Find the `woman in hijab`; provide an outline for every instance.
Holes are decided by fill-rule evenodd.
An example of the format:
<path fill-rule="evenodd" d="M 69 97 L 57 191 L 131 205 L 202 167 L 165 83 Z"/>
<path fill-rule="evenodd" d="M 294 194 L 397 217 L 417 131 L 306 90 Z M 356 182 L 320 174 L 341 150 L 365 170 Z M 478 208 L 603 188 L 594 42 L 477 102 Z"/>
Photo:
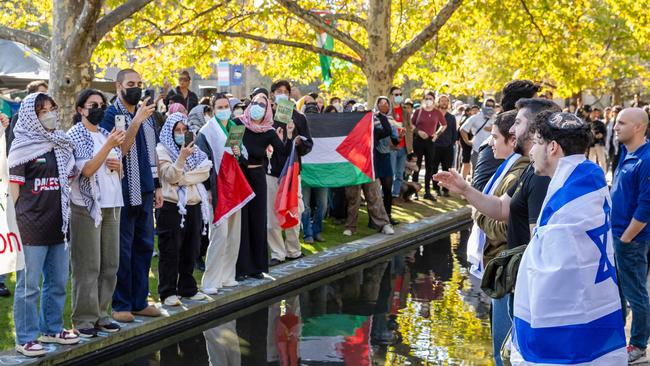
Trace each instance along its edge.
<path fill-rule="evenodd" d="M 246 129 L 243 138 L 243 146 L 247 152 L 247 156 L 242 155 L 239 159 L 242 170 L 256 196 L 243 207 L 241 215 L 241 239 L 236 268 L 236 281 L 242 281 L 249 277 L 264 279 L 264 273 L 268 271 L 267 213 L 267 199 L 276 199 L 272 197 L 267 197 L 266 175 L 263 163 L 267 155 L 267 146 L 272 146 L 274 151 L 290 153 L 295 126 L 291 122 L 287 126 L 286 137 L 281 127 L 276 131 L 273 127 L 273 112 L 268 98 L 260 92 L 253 99 L 242 115 L 233 121 L 239 125 L 244 125 Z"/>
<path fill-rule="evenodd" d="M 161 131 L 159 144 L 156 149 L 159 159 L 160 179 L 164 201 L 157 226 L 158 232 L 159 264 L 159 281 L 158 290 L 161 300 L 166 306 L 176 306 L 181 304 L 179 296 L 195 300 L 203 300 L 208 297 L 199 291 L 193 273 L 195 261 L 199 254 L 202 233 L 206 231 L 210 216 L 210 212 L 207 191 L 202 183 L 208 178 L 212 164 L 205 153 L 195 147 L 193 142 L 185 143 L 186 132 L 188 132 L 187 117 L 181 113 L 174 113 L 169 116 Z"/>
<path fill-rule="evenodd" d="M 196 135 L 201 128 L 213 117 L 213 113 L 212 108 L 208 105 L 203 104 L 199 104 L 191 110 L 187 117 L 188 129 Z"/>
<path fill-rule="evenodd" d="M 102 121 L 106 106 L 106 98 L 100 91 L 88 89 L 81 92 L 76 103 L 75 125 L 67 132 L 74 144 L 74 156 L 77 169 L 80 172 L 71 183 L 71 203 L 72 217 L 70 226 L 72 282 L 72 323 L 79 336 L 86 338 L 96 337 L 98 331 L 113 333 L 120 330 L 120 325 L 111 321 L 107 312 L 116 286 L 119 261 L 120 240 L 120 214 L 123 201 L 121 180 L 122 170 L 120 145 L 125 141 L 126 132 L 115 129 L 109 132 L 97 125 Z"/>
<path fill-rule="evenodd" d="M 74 169 L 73 142 L 60 128 L 57 105 L 49 95 L 42 93 L 35 93 L 27 96 L 22 102 L 17 123 L 14 130 L 15 137 L 8 156 L 8 163 L 10 171 L 10 191 L 14 202 L 18 227 L 21 235 L 25 264 L 25 268 L 16 273 L 16 288 L 13 307 L 16 336 L 16 350 L 23 355 L 31 357 L 44 355 L 46 351 L 40 343 L 74 344 L 79 342 L 79 336 L 63 328 L 63 316 L 69 267 L 69 255 L 67 237 L 70 216 L 69 199 L 69 179 Z M 40 287 L 41 275 L 43 279 L 42 293 Z M 40 296 L 40 313 L 37 305 Z"/>
<path fill-rule="evenodd" d="M 392 107 L 390 101 L 387 97 L 380 96 L 377 99 L 374 110 L 374 120 L 375 128 L 379 128 L 384 129 L 387 136 L 380 139 L 375 143 L 373 158 L 376 178 L 380 180 L 383 196 L 383 203 L 390 222 L 393 225 L 399 223 L 392 218 L 391 212 L 392 204 L 392 195 L 393 173 L 390 156 L 390 152 L 399 144 L 399 141 L 402 136 L 398 136 L 396 125 L 390 123 L 394 121 L 391 115 Z"/>

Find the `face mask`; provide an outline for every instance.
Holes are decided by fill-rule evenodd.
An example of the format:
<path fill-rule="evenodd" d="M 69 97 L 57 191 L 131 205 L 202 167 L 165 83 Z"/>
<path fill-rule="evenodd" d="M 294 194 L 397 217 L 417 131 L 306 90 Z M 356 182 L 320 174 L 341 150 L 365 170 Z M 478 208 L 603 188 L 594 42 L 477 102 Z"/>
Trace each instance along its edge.
<path fill-rule="evenodd" d="M 45 129 L 50 130 L 54 130 L 57 128 L 58 124 L 58 116 L 56 112 L 48 112 L 46 115 L 39 119 L 39 120 Z"/>
<path fill-rule="evenodd" d="M 250 114 L 251 118 L 254 120 L 260 120 L 264 117 L 265 113 L 265 109 L 258 105 L 254 105 L 251 107 Z"/>
<path fill-rule="evenodd" d="M 395 95 L 394 100 L 395 104 L 401 104 L 403 100 L 402 96 L 400 95 L 396 96 Z"/>
<path fill-rule="evenodd" d="M 174 140 L 177 145 L 182 146 L 185 142 L 185 138 L 184 134 L 174 134 Z"/>
<path fill-rule="evenodd" d="M 140 100 L 140 99 L 142 95 L 142 89 L 138 87 L 131 87 L 133 88 L 128 88 L 122 91 L 122 96 L 125 101 L 130 105 L 136 106 Z"/>
<path fill-rule="evenodd" d="M 433 106 L 434 103 L 433 100 L 425 100 L 424 105 L 425 103 L 425 106 L 429 107 Z"/>
<path fill-rule="evenodd" d="M 282 94 L 276 94 L 275 97 L 275 101 L 278 102 L 282 100 L 286 100 L 285 101 L 289 99 L 288 95 Z"/>
<path fill-rule="evenodd" d="M 235 117 L 239 117 L 243 114 L 243 110 L 241 109 L 235 109 L 232 114 Z"/>
<path fill-rule="evenodd" d="M 228 109 L 222 109 L 220 110 L 216 110 L 215 115 L 216 118 L 220 121 L 228 121 L 231 115 L 231 111 Z"/>
<path fill-rule="evenodd" d="M 484 107 L 482 111 L 483 115 L 487 118 L 491 118 L 494 114 L 495 113 L 495 109 L 492 107 Z"/>
<path fill-rule="evenodd" d="M 102 120 L 104 115 L 104 110 L 101 108 L 92 108 L 88 110 L 88 116 L 86 117 L 89 122 L 94 125 L 98 125 Z"/>

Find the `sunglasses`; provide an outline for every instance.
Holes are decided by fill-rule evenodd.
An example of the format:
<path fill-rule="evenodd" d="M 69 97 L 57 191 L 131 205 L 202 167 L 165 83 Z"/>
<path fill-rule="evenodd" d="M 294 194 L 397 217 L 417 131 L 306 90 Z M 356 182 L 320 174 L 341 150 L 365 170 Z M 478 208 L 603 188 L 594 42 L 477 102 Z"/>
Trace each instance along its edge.
<path fill-rule="evenodd" d="M 402 93 L 394 93 L 393 96 L 402 96 Z"/>
<path fill-rule="evenodd" d="M 260 106 L 261 107 L 266 109 L 267 105 L 266 103 L 258 102 L 252 102 L 251 104 Z"/>
<path fill-rule="evenodd" d="M 87 109 L 92 109 L 101 108 L 102 110 L 106 110 L 107 106 L 106 104 L 102 103 L 103 104 L 92 103 L 90 104 L 86 104 L 85 107 Z"/>

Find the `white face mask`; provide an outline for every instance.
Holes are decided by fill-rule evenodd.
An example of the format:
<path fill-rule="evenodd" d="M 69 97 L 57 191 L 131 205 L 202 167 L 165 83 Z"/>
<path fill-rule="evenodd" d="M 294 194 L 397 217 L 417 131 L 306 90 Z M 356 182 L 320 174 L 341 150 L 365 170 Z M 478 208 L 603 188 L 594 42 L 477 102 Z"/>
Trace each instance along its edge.
<path fill-rule="evenodd" d="M 275 97 L 275 101 L 278 102 L 282 100 L 287 100 L 289 99 L 288 95 L 284 94 L 276 94 Z"/>
<path fill-rule="evenodd" d="M 425 100 L 424 102 L 425 106 L 429 107 L 433 106 L 434 103 L 433 100 Z"/>
<path fill-rule="evenodd" d="M 51 111 L 39 119 L 39 120 L 45 129 L 50 130 L 55 130 L 58 126 L 59 124 L 57 112 Z"/>

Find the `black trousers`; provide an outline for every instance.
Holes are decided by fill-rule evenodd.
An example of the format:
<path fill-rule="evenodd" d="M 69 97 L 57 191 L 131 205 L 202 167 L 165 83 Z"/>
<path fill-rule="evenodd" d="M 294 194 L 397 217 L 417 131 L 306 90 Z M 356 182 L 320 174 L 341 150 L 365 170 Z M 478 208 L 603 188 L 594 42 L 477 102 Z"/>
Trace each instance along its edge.
<path fill-rule="evenodd" d="M 345 187 L 341 187 L 337 188 L 330 188 L 331 195 L 331 199 L 329 212 L 329 216 L 336 219 L 343 220 L 347 218 L 347 203 L 345 195 Z"/>
<path fill-rule="evenodd" d="M 242 170 L 256 196 L 242 208 L 241 217 L 241 239 L 238 258 L 236 265 L 236 275 L 255 275 L 264 272 L 268 272 L 268 252 L 267 229 L 267 193 L 266 176 L 263 167 L 249 169 L 244 167 Z"/>
<path fill-rule="evenodd" d="M 201 241 L 201 235 L 203 224 L 200 204 L 186 206 L 187 213 L 185 216 L 184 227 L 180 228 L 181 218 L 176 203 L 164 202 L 160 212 L 158 224 L 159 276 L 158 292 L 162 301 L 172 295 L 190 297 L 196 294 L 198 290 L 196 282 L 193 276 L 194 265 L 200 249 Z"/>
<path fill-rule="evenodd" d="M 432 177 L 435 173 L 434 169 L 437 170 L 433 165 L 435 158 L 435 146 L 431 140 L 423 140 L 417 134 L 414 138 L 414 151 L 417 157 L 417 166 L 418 170 L 414 172 L 413 181 L 417 182 L 423 158 L 425 163 L 425 193 L 430 193 L 430 188 Z"/>
<path fill-rule="evenodd" d="M 383 202 L 385 210 L 389 218 L 392 218 L 391 214 L 392 208 L 392 199 L 393 199 L 392 195 L 393 177 L 380 177 L 379 180 L 380 180 L 383 198 Z"/>
<path fill-rule="evenodd" d="M 433 169 L 437 172 L 439 166 L 441 165 L 443 171 L 449 171 L 450 168 L 453 161 L 453 145 L 449 146 L 435 146 L 434 156 L 433 163 Z M 433 189 L 439 192 L 440 188 L 437 182 L 433 181 Z M 445 187 L 442 191 L 448 191 Z"/>

